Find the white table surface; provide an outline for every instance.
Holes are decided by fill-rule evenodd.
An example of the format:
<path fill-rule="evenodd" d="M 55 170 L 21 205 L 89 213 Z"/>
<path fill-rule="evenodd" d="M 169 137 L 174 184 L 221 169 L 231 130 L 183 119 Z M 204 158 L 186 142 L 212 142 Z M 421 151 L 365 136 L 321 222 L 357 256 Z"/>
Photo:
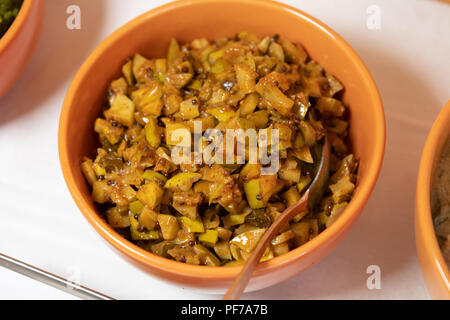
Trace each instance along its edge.
<path fill-rule="evenodd" d="M 323 21 L 344 37 L 360 55 L 374 76 L 384 101 L 388 129 L 385 162 L 377 185 L 360 219 L 347 236 L 332 253 L 313 267 L 289 281 L 261 291 L 244 295 L 249 299 L 429 299 L 416 254 L 413 230 L 413 209 L 417 169 L 421 152 L 427 133 L 439 111 L 450 97 L 450 5 L 430 0 L 296 1 L 284 1 L 307 12 Z M 57 135 L 59 114 L 65 93 L 78 67 L 98 43 L 119 26 L 143 12 L 166 2 L 139 0 L 47 0 L 43 29 L 37 49 L 28 68 L 12 91 L 0 101 L 0 252 L 17 258 L 64 277 L 81 280 L 82 284 L 119 299 L 215 299 L 219 296 L 207 295 L 169 284 L 138 269 L 124 260 L 94 231 L 75 206 L 63 180 L 57 152 Z M 73 299 L 70 296 L 0 267 L 0 299 Z M 71 3 L 81 6 L 82 30 L 70 31 L 66 29 L 66 9 Z M 381 270 L 381 290 L 369 290 L 366 286 L 368 265 L 378 265 Z M 375 4 L 381 11 L 381 27 L 378 31 L 367 28 L 367 7 Z"/>

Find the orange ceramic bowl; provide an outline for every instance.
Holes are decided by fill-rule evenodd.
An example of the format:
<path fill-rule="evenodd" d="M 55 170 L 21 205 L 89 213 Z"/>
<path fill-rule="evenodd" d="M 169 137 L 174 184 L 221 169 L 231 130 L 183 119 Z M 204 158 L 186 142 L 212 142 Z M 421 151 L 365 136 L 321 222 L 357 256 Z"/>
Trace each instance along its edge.
<path fill-rule="evenodd" d="M 76 203 L 87 219 L 103 238 L 138 265 L 154 274 L 174 282 L 212 292 L 222 292 L 240 272 L 241 266 L 225 267 L 213 267 L 189 265 L 166 259 L 145 251 L 121 237 L 100 217 L 91 198 L 89 188 L 80 169 L 82 158 L 87 155 L 94 156 L 98 140 L 93 128 L 95 118 L 100 116 L 108 83 L 119 76 L 121 67 L 127 57 L 137 52 L 154 58 L 165 56 L 170 38 L 174 37 L 183 42 L 202 37 L 213 39 L 231 35 L 246 29 L 261 35 L 278 35 L 303 44 L 311 56 L 342 81 L 346 88 L 344 98 L 351 111 L 351 123 L 350 136 L 354 152 L 360 160 L 358 186 L 351 202 L 336 223 L 308 243 L 286 254 L 260 264 L 257 268 L 247 290 L 252 291 L 276 284 L 294 276 L 317 262 L 335 247 L 352 226 L 363 208 L 375 184 L 382 164 L 385 142 L 385 119 L 381 100 L 374 81 L 360 58 L 339 35 L 314 18 L 294 8 L 271 1 L 247 0 L 196 0 L 170 3 L 146 13 L 120 28 L 97 47 L 84 63 L 75 77 L 68 91 L 61 114 L 59 132 L 59 147 L 60 159 L 65 180 Z"/>
<path fill-rule="evenodd" d="M 44 11 L 44 0 L 24 0 L 23 4 L 14 22 L 0 40 L 0 99 L 14 85 L 25 69 L 31 57 L 37 42 Z"/>
<path fill-rule="evenodd" d="M 423 151 L 419 169 L 417 185 L 415 219 L 415 228 L 416 244 L 423 275 L 431 297 L 435 299 L 450 299 L 450 272 L 438 244 L 433 224 L 430 203 L 430 192 L 436 169 L 442 151 L 448 138 L 450 137 L 450 99 L 439 115 L 430 132 Z"/>

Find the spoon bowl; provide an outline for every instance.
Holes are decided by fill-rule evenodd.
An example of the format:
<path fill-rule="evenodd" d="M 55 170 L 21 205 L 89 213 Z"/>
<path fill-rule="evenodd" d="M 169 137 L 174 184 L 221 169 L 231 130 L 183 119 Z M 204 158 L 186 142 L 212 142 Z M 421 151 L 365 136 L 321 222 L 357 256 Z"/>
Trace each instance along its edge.
<path fill-rule="evenodd" d="M 237 278 L 235 279 L 224 297 L 224 300 L 236 300 L 240 298 L 246 287 L 251 277 L 256 266 L 259 262 L 266 249 L 273 237 L 277 235 L 280 229 L 284 226 L 297 214 L 309 208 L 314 208 L 322 198 L 324 187 L 329 178 L 330 164 L 330 145 L 328 137 L 325 135 L 321 156 L 320 164 L 314 179 L 300 200 L 294 205 L 286 209 L 274 222 L 264 234 L 252 254 L 243 267 Z"/>

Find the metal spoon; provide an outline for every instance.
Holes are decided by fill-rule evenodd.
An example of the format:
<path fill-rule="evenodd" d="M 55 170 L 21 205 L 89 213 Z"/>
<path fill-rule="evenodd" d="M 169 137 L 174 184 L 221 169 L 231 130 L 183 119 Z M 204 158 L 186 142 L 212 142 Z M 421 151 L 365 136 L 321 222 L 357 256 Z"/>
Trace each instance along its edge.
<path fill-rule="evenodd" d="M 329 139 L 325 136 L 320 163 L 315 178 L 301 199 L 294 205 L 285 210 L 274 222 L 268 230 L 264 234 L 238 276 L 233 282 L 223 299 L 226 300 L 236 300 L 240 298 L 252 275 L 255 268 L 273 237 L 278 234 L 279 230 L 284 226 L 297 214 L 307 209 L 307 207 L 312 208 L 319 202 L 322 197 L 324 186 L 328 180 L 329 176 L 330 156 L 330 148 Z"/>
<path fill-rule="evenodd" d="M 63 291 L 85 300 L 114 300 L 113 298 L 80 285 L 72 283 L 72 282 L 63 278 L 15 259 L 0 253 L 0 266 L 4 267 L 33 279 L 41 282 Z"/>

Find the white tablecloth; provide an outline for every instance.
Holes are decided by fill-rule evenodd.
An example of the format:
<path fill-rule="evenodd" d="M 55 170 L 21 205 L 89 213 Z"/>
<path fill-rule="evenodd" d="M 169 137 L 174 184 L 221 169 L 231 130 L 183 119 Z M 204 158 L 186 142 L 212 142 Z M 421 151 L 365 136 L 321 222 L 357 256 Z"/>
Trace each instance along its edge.
<path fill-rule="evenodd" d="M 309 13 L 323 21 L 343 36 L 361 56 L 374 76 L 383 98 L 387 119 L 387 145 L 384 166 L 377 185 L 360 219 L 348 235 L 330 255 L 313 267 L 291 280 L 273 287 L 243 296 L 252 299 L 429 299 L 422 277 L 416 253 L 413 229 L 413 214 L 416 176 L 420 155 L 427 133 L 439 111 L 450 97 L 450 5 L 430 0 L 314 1 L 284 1 Z M 165 2 L 140 0 L 47 0 L 44 25 L 38 47 L 27 70 L 12 91 L 0 101 L 0 251 L 64 277 L 81 280 L 82 284 L 114 297 L 124 299 L 212 299 L 219 298 L 169 284 L 138 269 L 124 260 L 100 238 L 79 212 L 71 198 L 63 180 L 57 152 L 58 118 L 65 93 L 78 67 L 99 42 L 121 25 L 141 13 Z M 17 298 L 73 298 L 68 295 L 0 267 L 0 299 Z M 81 30 L 70 31 L 66 27 L 66 9 L 71 3 L 81 6 L 82 20 Z M 372 264 L 381 268 L 381 290 L 370 290 L 366 287 L 367 269 Z M 374 11 L 366 12 L 371 4 L 381 13 L 380 29 L 367 28 L 367 20 Z"/>

